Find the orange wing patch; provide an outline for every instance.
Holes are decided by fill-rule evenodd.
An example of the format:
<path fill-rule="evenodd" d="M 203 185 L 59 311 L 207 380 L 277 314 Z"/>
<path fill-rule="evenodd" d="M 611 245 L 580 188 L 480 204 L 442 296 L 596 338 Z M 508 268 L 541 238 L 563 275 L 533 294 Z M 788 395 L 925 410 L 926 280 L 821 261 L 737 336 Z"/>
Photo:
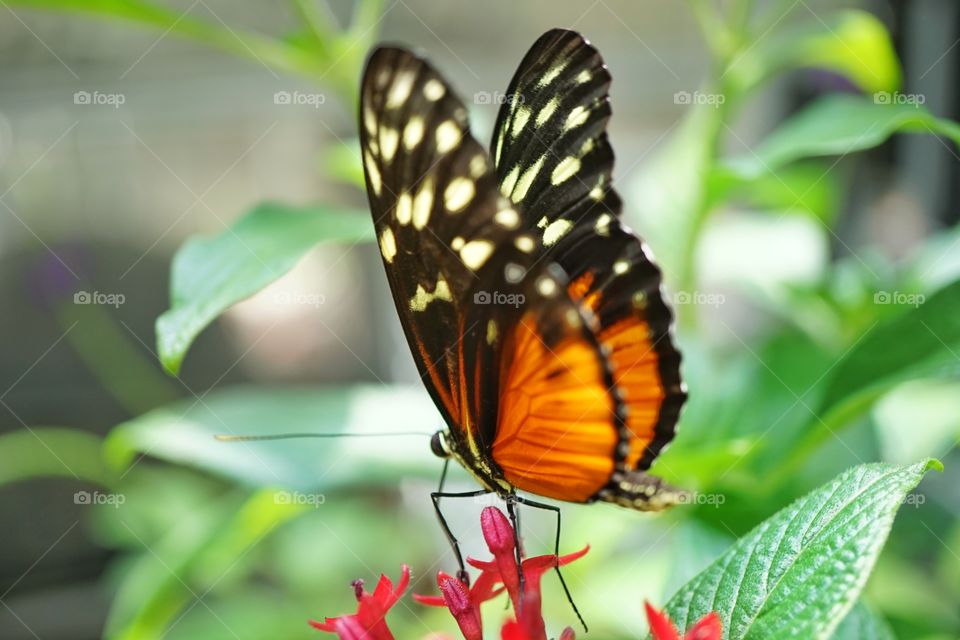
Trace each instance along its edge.
<path fill-rule="evenodd" d="M 581 337 L 568 337 L 550 349 L 536 331 L 533 318 L 528 315 L 517 326 L 505 351 L 509 355 L 502 374 L 498 424 L 492 454 L 508 481 L 519 489 L 556 499 L 577 502 L 586 502 L 606 485 L 614 470 L 614 451 L 618 443 L 613 401 L 604 382 L 604 371 L 596 348 Z"/>
<path fill-rule="evenodd" d="M 610 349 L 609 358 L 615 384 L 620 390 L 627 409 L 626 425 L 631 433 L 628 452 L 625 461 L 626 468 L 634 470 L 654 436 L 654 431 L 665 396 L 665 392 L 659 368 L 659 358 L 650 337 L 650 325 L 639 315 L 626 317 L 600 329 L 598 336 L 599 341 Z M 586 272 L 568 285 L 568 292 L 573 300 L 578 301 L 595 313 L 599 312 L 603 299 L 600 291 L 591 291 L 594 281 L 593 272 Z"/>
<path fill-rule="evenodd" d="M 649 336 L 649 326 L 644 320 L 634 317 L 628 317 L 604 328 L 598 336 L 601 342 L 611 348 L 610 359 L 614 382 L 621 391 L 627 410 L 626 424 L 631 433 L 629 448 L 625 463 L 627 468 L 634 469 L 654 436 L 654 431 L 665 395 L 659 369 L 658 357 Z"/>

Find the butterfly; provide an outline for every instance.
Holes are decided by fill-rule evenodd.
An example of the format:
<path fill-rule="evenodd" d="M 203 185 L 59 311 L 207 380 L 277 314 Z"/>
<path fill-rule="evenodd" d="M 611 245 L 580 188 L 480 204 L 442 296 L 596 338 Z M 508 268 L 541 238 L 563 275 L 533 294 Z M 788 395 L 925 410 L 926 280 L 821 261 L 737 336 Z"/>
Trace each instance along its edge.
<path fill-rule="evenodd" d="M 380 251 L 400 320 L 419 372 L 447 427 L 432 438 L 433 453 L 459 462 L 486 491 L 509 497 L 520 491 L 571 503 L 608 502 L 640 510 L 661 510 L 685 495 L 646 471 L 672 437 L 686 393 L 680 374 L 680 357 L 671 337 L 672 314 L 661 292 L 661 274 L 641 240 L 621 221 L 622 202 L 612 185 L 613 154 L 606 129 L 611 113 L 608 95 L 611 77 L 598 51 L 577 32 L 555 28 L 539 38 L 520 63 L 501 104 L 489 151 L 470 134 L 467 109 L 448 83 L 429 63 L 404 48 L 380 47 L 370 55 L 362 80 L 359 123 L 363 168 Z"/>

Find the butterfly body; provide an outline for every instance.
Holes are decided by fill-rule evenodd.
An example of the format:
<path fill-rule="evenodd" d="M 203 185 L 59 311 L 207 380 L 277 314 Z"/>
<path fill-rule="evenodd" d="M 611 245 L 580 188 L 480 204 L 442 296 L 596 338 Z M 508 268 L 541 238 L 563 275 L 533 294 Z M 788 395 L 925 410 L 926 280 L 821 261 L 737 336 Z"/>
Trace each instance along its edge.
<path fill-rule="evenodd" d="M 670 333 L 671 315 L 660 292 L 661 276 L 640 240 L 620 222 L 621 201 L 611 185 L 613 154 L 607 138 L 609 74 L 596 50 L 574 31 L 554 30 L 541 37 L 523 60 L 500 111 L 489 153 L 469 133 L 466 108 L 443 78 L 428 63 L 402 48 L 380 48 L 371 55 L 363 80 L 360 115 L 361 146 L 368 193 L 381 252 L 396 306 L 417 367 L 448 428 L 430 443 L 435 454 L 456 459 L 486 490 L 506 496 L 522 491 L 569 502 L 607 501 L 642 510 L 657 510 L 677 501 L 682 494 L 645 471 L 672 435 L 685 394 Z"/>

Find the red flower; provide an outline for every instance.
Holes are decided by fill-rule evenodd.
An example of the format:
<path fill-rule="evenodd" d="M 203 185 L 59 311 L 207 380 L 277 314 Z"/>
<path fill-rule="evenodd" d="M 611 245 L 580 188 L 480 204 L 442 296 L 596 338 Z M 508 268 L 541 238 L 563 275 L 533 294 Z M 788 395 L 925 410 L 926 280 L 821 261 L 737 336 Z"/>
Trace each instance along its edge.
<path fill-rule="evenodd" d="M 466 640 L 479 640 L 482 636 L 480 605 L 507 590 L 517 615 L 516 620 L 507 622 L 502 631 L 503 640 L 546 640 L 546 635 L 541 610 L 540 580 L 546 571 L 570 563 L 586 554 L 590 547 L 566 556 L 547 555 L 523 559 L 524 593 L 520 593 L 519 573 L 515 555 L 516 547 L 513 528 L 503 513 L 494 507 L 486 507 L 481 514 L 481 528 L 488 547 L 494 558 L 490 562 L 467 558 L 469 565 L 482 571 L 470 589 L 455 578 L 442 572 L 437 576 L 442 596 L 413 595 L 417 601 L 432 606 L 446 606 L 457 622 Z M 566 629 L 560 637 L 564 640 L 573 640 L 574 636 L 572 629 Z"/>
<path fill-rule="evenodd" d="M 481 517 L 482 533 L 494 558 L 484 561 L 467 558 L 468 563 L 481 572 L 470 588 L 456 577 L 439 572 L 437 580 L 440 591 L 440 596 L 413 595 L 417 601 L 426 605 L 446 607 L 454 617 L 465 640 L 482 640 L 483 632 L 480 605 L 507 591 L 516 615 L 501 628 L 501 640 L 547 640 L 541 605 L 541 579 L 547 571 L 567 564 L 585 555 L 589 548 L 564 556 L 546 555 L 522 559 L 523 594 L 520 590 L 520 568 L 517 564 L 514 530 L 504 514 L 493 506 L 483 509 Z M 395 640 L 385 621 L 386 612 L 395 605 L 409 584 L 411 570 L 404 564 L 401 578 L 396 587 L 385 575 L 381 577 L 373 594 L 367 593 L 358 579 L 354 584 L 358 605 L 356 614 L 327 619 L 323 622 L 309 621 L 312 626 L 320 630 L 337 634 L 340 640 Z M 680 640 L 680 636 L 669 617 L 646 603 L 646 612 L 653 640 Z M 720 640 L 722 631 L 720 620 L 716 613 L 709 613 L 688 631 L 683 640 Z M 561 634 L 559 640 L 576 640 L 573 630 L 567 627 Z M 453 640 L 443 635 L 431 635 L 431 640 Z"/>
<path fill-rule="evenodd" d="M 666 614 L 657 610 L 648 603 L 645 603 L 645 609 L 653 640 L 680 640 L 679 632 Z M 684 640 L 720 640 L 722 633 L 722 624 L 716 612 L 711 612 L 698 621 L 684 636 Z"/>
<path fill-rule="evenodd" d="M 395 589 L 391 580 L 382 574 L 372 595 L 365 591 L 361 579 L 353 583 L 358 605 L 356 614 L 324 619 L 323 623 L 312 620 L 308 624 L 319 630 L 334 633 L 342 640 L 395 640 L 386 624 L 385 617 L 390 608 L 397 602 L 407 588 L 410 578 L 410 568 L 406 565 L 401 566 L 402 575 Z"/>

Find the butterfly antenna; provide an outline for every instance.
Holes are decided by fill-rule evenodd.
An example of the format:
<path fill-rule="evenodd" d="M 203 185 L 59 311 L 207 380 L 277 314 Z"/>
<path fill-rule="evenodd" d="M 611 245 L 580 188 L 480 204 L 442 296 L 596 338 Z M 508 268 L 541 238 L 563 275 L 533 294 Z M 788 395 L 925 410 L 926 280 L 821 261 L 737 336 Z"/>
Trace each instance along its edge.
<path fill-rule="evenodd" d="M 263 441 L 310 438 L 366 437 L 416 436 L 428 437 L 432 437 L 434 433 L 420 432 L 391 432 L 369 433 L 358 433 L 343 432 L 339 433 L 294 433 L 267 435 L 235 435 L 217 434 L 213 437 L 220 442 L 240 442 Z"/>

